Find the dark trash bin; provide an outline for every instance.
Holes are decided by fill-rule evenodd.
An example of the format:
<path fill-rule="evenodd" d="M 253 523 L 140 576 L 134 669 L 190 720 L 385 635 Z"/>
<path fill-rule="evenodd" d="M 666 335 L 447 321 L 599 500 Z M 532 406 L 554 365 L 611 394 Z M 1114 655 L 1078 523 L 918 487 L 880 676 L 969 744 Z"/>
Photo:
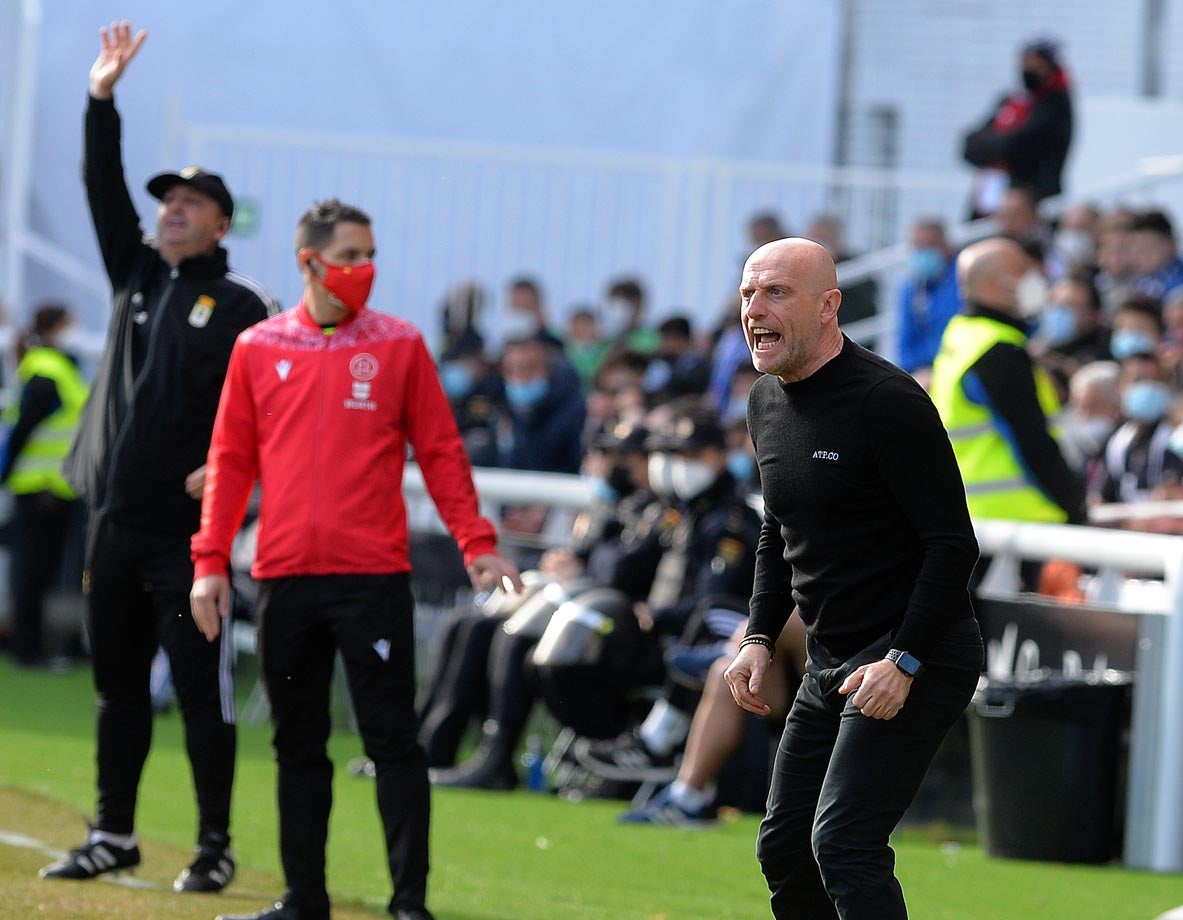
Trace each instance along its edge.
<path fill-rule="evenodd" d="M 1041 669 L 1018 679 L 983 678 L 971 704 L 969 715 L 974 803 L 982 845 L 990 856 L 1063 862 L 1104 863 L 1120 855 L 1124 809 L 1124 770 L 1131 705 L 1132 676 L 1113 670 L 1071 676 Z"/>

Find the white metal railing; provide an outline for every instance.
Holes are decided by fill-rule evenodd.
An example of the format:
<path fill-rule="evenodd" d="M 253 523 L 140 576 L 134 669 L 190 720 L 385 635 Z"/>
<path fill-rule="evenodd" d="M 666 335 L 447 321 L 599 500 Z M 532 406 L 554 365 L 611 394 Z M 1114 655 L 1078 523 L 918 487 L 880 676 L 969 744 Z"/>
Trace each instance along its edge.
<path fill-rule="evenodd" d="M 995 558 L 980 590 L 991 597 L 1014 598 L 1019 596 L 1018 563 L 1026 559 L 1061 559 L 1098 569 L 1096 602 L 1139 619 L 1138 654 L 1129 763 L 1125 863 L 1132 867 L 1170 873 L 1183 870 L 1183 537 L 1073 526 L 977 520 L 974 525 L 982 553 Z M 474 477 L 483 503 L 547 504 L 570 510 L 588 507 L 592 497 L 590 485 L 578 476 L 478 469 Z M 414 464 L 408 464 L 404 477 L 404 492 L 421 510 L 428 504 L 421 474 Z M 1160 590 L 1129 579 L 1134 572 L 1150 579 Z"/>

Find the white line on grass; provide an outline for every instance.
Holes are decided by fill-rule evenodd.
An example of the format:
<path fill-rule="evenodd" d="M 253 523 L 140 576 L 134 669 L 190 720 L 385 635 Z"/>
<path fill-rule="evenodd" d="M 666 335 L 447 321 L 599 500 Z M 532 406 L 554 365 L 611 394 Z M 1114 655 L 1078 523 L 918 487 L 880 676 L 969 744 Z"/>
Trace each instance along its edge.
<path fill-rule="evenodd" d="M 19 833 L 0 829 L 0 844 L 18 848 L 36 850 L 53 859 L 59 859 L 67 855 L 65 851 L 59 850 L 35 838 Z M 163 890 L 163 886 L 150 881 L 137 879 L 127 874 L 112 875 L 108 873 L 97 877 L 101 880 L 127 888 L 140 889 Z"/>

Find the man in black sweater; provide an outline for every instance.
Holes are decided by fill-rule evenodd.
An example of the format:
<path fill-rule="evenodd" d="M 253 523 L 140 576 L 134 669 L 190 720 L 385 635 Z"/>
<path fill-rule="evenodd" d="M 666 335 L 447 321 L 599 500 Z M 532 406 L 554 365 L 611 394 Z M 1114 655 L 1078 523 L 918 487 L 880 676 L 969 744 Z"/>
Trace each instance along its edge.
<path fill-rule="evenodd" d="M 139 783 L 153 733 L 148 674 L 158 645 L 167 652 L 185 726 L 186 748 L 193 770 L 199 823 L 195 861 L 173 883 L 177 891 L 219 891 L 236 871 L 228 832 L 236 740 L 229 641 L 207 642 L 190 617 L 188 596 L 193 577 L 188 540 L 198 528 L 208 446 L 230 352 L 238 333 L 274 312 L 275 301 L 259 284 L 230 270 L 220 242 L 230 229 L 234 202 L 220 177 L 195 167 L 150 179 L 147 191 L 160 201 L 154 239 L 144 235 L 123 174 L 120 119 L 113 102 L 113 88 L 147 36 L 123 22 L 102 30 L 102 47 L 90 73 L 90 96 L 85 120 L 84 179 L 98 243 L 114 295 L 107 341 L 93 387 L 63 471 L 90 511 L 87 550 L 88 627 L 97 695 L 97 812 L 85 843 L 41 872 L 45 878 L 87 879 L 141 862 L 134 826 Z"/>
<path fill-rule="evenodd" d="M 931 401 L 909 375 L 842 336 L 837 323 L 841 299 L 833 262 L 822 247 L 798 238 L 763 245 L 749 258 L 743 273 L 741 321 L 756 368 L 766 374 L 751 389 L 748 419 L 764 486 L 765 514 L 757 556 L 749 627 L 725 678 L 741 707 L 764 716 L 770 711 L 760 694 L 777 636 L 795 610 L 807 626 L 807 672 L 785 724 L 758 842 L 758 854 L 778 919 L 898 920 L 907 916 L 888 839 L 911 801 L 941 741 L 971 699 L 982 663 L 982 643 L 966 586 L 978 552 L 953 451 Z"/>

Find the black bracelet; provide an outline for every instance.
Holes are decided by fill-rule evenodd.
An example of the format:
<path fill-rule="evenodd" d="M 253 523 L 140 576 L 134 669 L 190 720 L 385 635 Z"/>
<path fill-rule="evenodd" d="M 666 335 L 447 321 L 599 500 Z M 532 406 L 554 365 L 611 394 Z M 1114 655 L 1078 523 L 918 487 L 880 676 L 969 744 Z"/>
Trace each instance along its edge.
<path fill-rule="evenodd" d="M 739 644 L 739 651 L 749 645 L 759 645 L 767 649 L 771 660 L 775 653 L 775 644 L 770 637 L 762 634 L 752 634 L 743 638 Z"/>

